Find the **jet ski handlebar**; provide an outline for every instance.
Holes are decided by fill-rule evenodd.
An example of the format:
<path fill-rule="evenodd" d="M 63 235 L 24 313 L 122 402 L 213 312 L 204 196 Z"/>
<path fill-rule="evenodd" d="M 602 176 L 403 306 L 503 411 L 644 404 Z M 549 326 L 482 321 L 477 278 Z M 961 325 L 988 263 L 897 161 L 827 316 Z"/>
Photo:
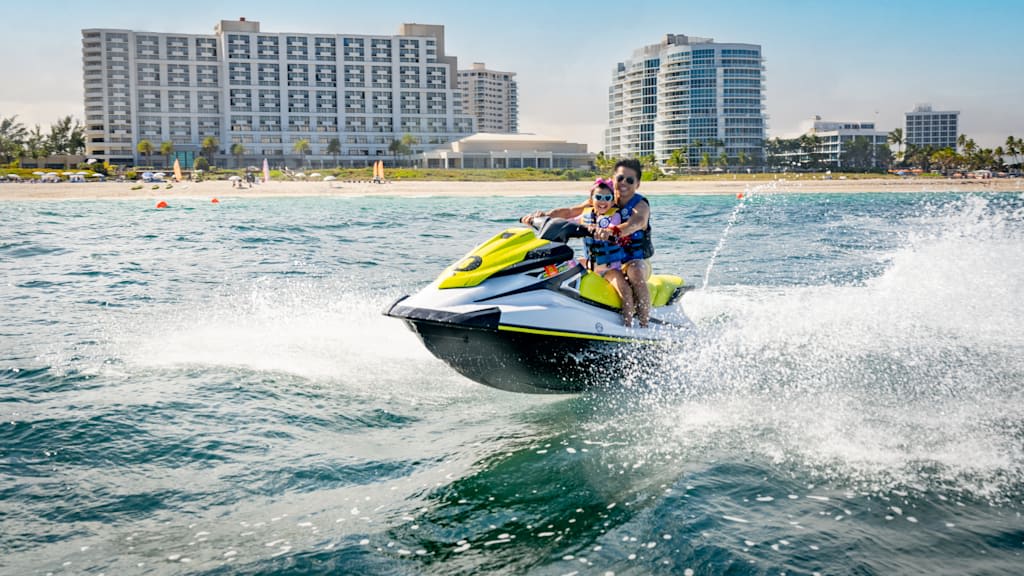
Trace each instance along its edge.
<path fill-rule="evenodd" d="M 543 217 L 539 216 L 533 218 L 530 225 L 535 229 L 538 237 L 544 240 L 565 243 L 572 238 L 578 238 L 589 237 L 593 235 L 591 230 L 586 226 L 561 218 Z"/>

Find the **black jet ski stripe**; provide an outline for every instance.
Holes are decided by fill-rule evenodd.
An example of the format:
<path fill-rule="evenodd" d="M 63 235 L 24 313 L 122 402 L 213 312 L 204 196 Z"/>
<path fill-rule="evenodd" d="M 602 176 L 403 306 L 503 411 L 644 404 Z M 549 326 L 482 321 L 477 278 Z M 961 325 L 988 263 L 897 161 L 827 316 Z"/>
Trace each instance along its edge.
<path fill-rule="evenodd" d="M 474 302 L 485 302 L 512 295 L 547 289 L 564 293 L 566 292 L 558 290 L 563 282 L 582 271 L 582 267 L 577 265 L 561 273 L 540 282 L 477 300 Z M 576 295 L 570 293 L 565 293 L 571 297 Z M 595 303 L 593 304 L 601 306 L 600 304 Z M 583 301 L 590 302 L 588 299 Z"/>

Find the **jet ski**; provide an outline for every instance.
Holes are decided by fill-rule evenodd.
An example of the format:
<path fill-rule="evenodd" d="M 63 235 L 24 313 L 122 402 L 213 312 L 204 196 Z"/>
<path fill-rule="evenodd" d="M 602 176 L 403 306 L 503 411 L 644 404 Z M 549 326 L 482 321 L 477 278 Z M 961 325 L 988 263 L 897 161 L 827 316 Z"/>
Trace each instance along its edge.
<path fill-rule="evenodd" d="M 415 294 L 401 297 L 384 310 L 385 315 L 404 320 L 421 339 L 429 351 L 469 379 L 501 390 L 529 393 L 577 393 L 601 385 L 616 385 L 622 377 L 635 372 L 629 365 L 659 357 L 657 347 L 680 341 L 692 326 L 677 301 L 688 288 L 680 276 L 655 274 L 648 279 L 652 303 L 648 327 L 624 327 L 620 313 L 620 298 L 610 283 L 577 260 L 568 240 L 590 235 L 588 228 L 563 219 L 535 218 L 533 228 L 518 227 L 506 229 L 483 243 L 444 270 L 433 282 Z"/>

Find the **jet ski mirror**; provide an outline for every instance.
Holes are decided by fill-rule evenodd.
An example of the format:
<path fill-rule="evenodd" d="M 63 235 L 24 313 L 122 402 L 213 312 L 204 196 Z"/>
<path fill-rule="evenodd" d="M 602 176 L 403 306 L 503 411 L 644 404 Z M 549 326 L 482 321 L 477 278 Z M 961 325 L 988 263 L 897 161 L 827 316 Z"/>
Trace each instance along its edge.
<path fill-rule="evenodd" d="M 554 242 L 566 243 L 570 238 L 581 238 L 591 236 L 591 233 L 587 227 L 565 219 L 544 217 L 535 217 L 532 222 L 532 226 L 537 230 L 537 236 L 542 239 Z"/>

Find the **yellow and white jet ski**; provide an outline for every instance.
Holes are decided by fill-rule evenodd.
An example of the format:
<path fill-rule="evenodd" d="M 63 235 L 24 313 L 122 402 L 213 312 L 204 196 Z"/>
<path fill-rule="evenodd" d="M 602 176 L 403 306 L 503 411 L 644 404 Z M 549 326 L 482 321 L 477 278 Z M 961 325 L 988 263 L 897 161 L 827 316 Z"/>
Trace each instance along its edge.
<path fill-rule="evenodd" d="M 655 274 L 648 279 L 652 302 L 649 327 L 624 327 L 620 313 L 620 298 L 612 286 L 598 274 L 590 271 L 576 259 L 568 239 L 589 235 L 586 227 L 561 219 L 536 218 L 534 228 L 512 227 L 489 239 L 443 271 L 437 279 L 417 293 L 397 299 L 383 313 L 406 321 L 422 340 L 429 351 L 468 378 L 502 390 L 532 393 L 570 393 L 601 385 L 614 385 L 619 377 L 631 371 L 628 363 L 657 354 L 656 346 L 682 339 L 691 325 L 677 301 L 688 288 L 680 276 Z"/>

